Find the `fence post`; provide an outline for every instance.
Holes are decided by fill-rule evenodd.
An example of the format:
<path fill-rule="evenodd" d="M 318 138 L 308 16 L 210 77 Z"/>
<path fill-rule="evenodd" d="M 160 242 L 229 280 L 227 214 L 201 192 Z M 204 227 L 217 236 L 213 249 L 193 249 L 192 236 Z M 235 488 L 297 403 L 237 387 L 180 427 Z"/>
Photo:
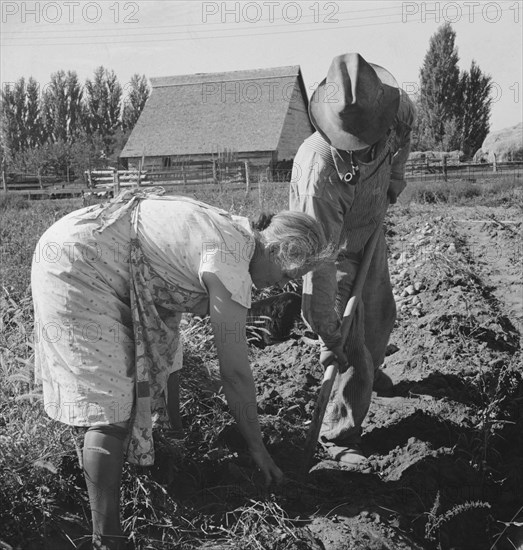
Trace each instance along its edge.
<path fill-rule="evenodd" d="M 212 167 L 213 179 L 213 183 L 216 185 L 218 182 L 217 172 L 216 159 L 213 158 L 212 161 Z"/>
<path fill-rule="evenodd" d="M 185 162 L 182 162 L 182 167 L 181 165 L 182 171 L 182 175 L 183 179 L 184 191 L 187 185 L 187 175 L 186 166 Z"/>
<path fill-rule="evenodd" d="M 141 185 L 142 165 L 140 162 L 138 173 L 138 176 L 136 182 L 136 187 L 138 187 L 138 189 Z"/>
<path fill-rule="evenodd" d="M 245 192 L 247 196 L 250 190 L 250 182 L 249 165 L 248 160 L 246 160 L 244 161 L 245 171 L 245 177 L 246 187 Z"/>
<path fill-rule="evenodd" d="M 493 162 L 492 169 L 493 167 L 493 172 L 497 172 L 497 160 L 496 155 L 497 154 L 493 153 Z"/>
<path fill-rule="evenodd" d="M 3 191 L 7 193 L 7 179 L 6 174 L 5 167 L 3 164 L 2 167 L 1 171 L 2 179 Z"/>
<path fill-rule="evenodd" d="M 120 190 L 120 183 L 119 174 L 117 169 L 113 169 L 113 195 L 115 196 L 119 194 Z"/>
<path fill-rule="evenodd" d="M 443 178 L 445 182 L 448 180 L 447 173 L 447 158 L 448 157 L 444 156 L 442 158 L 442 170 Z"/>

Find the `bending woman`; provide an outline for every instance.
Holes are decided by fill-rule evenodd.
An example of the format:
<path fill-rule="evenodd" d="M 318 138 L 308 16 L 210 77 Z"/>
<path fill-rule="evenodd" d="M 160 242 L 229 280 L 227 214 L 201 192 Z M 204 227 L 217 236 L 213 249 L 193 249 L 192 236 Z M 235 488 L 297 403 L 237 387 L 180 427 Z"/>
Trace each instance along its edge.
<path fill-rule="evenodd" d="M 126 192 L 104 206 L 96 205 L 73 212 L 52 225 L 42 236 L 34 254 L 31 279 L 35 314 L 36 368 L 42 379 L 46 414 L 65 424 L 86 428 L 83 451 L 83 464 L 92 513 L 93 535 L 92 549 L 125 548 L 119 509 L 122 467 L 124 459 L 136 464 L 150 465 L 155 461 L 152 434 L 152 413 L 166 406 L 174 428 L 179 428 L 178 371 L 180 367 L 179 323 L 182 313 L 210 314 L 226 400 L 251 453 L 267 484 L 281 480 L 282 474 L 263 444 L 257 413 L 255 388 L 249 364 L 245 330 L 246 314 L 251 302 L 251 287 L 263 288 L 300 277 L 330 256 L 319 225 L 308 215 L 289 211 L 276 214 L 261 232 L 252 229 L 248 220 L 189 198 Z"/>

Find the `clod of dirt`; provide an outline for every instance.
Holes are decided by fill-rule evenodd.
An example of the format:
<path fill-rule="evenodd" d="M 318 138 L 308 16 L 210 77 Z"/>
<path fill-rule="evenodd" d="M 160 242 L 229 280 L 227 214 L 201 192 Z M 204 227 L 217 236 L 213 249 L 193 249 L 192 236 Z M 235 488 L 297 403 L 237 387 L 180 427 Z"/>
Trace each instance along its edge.
<path fill-rule="evenodd" d="M 291 292 L 285 292 L 260 300 L 253 302 L 247 318 L 248 330 L 248 336 L 251 344 L 262 349 L 266 346 L 282 341 L 288 338 L 295 322 L 300 318 L 301 306 L 301 295 Z"/>
<path fill-rule="evenodd" d="M 322 540 L 325 550 L 423 550 L 423 547 L 415 543 L 412 539 L 383 523 L 379 514 L 364 512 L 355 517 L 344 517 L 338 513 L 334 518 L 314 517 L 309 529 Z"/>

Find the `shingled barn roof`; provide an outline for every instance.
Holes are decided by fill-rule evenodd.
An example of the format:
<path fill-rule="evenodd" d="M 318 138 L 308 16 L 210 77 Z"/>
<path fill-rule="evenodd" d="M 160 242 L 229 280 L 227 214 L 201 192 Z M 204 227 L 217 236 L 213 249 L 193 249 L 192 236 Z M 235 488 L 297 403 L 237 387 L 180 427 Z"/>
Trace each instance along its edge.
<path fill-rule="evenodd" d="M 151 79 L 152 92 L 122 152 L 121 157 L 188 155 L 213 153 L 227 149 L 237 152 L 272 151 L 277 149 L 287 111 L 300 93 L 306 106 L 308 101 L 299 65 L 264 69 L 214 73 L 202 73 Z"/>

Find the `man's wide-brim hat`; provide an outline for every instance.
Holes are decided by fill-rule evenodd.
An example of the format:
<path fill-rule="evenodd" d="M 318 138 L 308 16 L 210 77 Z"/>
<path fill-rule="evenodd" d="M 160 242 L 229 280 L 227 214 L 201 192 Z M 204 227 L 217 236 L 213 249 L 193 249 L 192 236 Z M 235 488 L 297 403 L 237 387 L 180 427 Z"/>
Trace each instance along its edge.
<path fill-rule="evenodd" d="M 314 126 L 333 147 L 343 150 L 354 150 L 363 149 L 379 141 L 391 127 L 398 110 L 400 99 L 400 92 L 396 80 L 385 68 L 367 62 L 359 53 L 349 53 L 335 57 L 330 66 L 327 76 L 319 85 L 311 97 L 309 108 L 310 117 Z"/>

